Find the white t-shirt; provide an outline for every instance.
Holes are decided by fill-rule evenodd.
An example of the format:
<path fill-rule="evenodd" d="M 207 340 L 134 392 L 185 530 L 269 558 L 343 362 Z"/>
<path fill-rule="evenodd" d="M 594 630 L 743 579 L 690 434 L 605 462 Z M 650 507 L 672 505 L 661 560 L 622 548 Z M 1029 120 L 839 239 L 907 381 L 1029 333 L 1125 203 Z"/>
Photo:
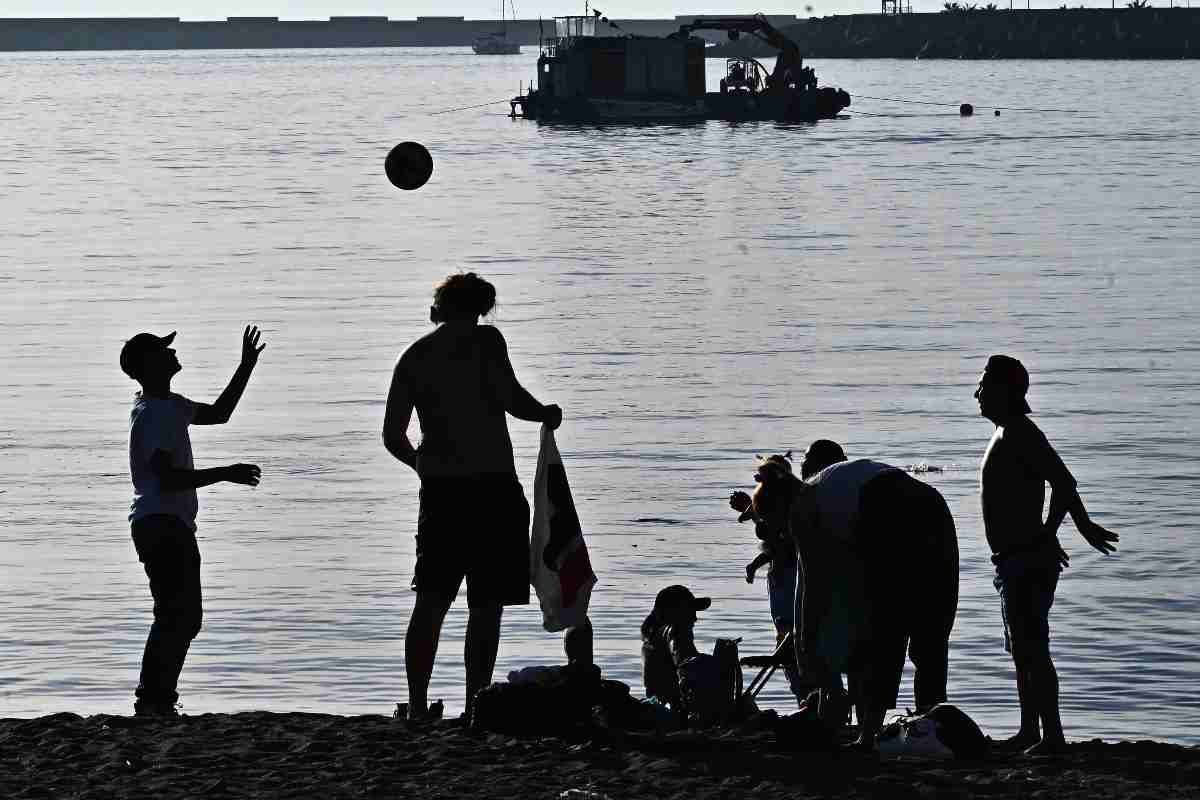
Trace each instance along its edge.
<path fill-rule="evenodd" d="M 819 511 L 822 527 L 827 535 L 846 543 L 852 543 L 855 537 L 862 488 L 872 479 L 887 472 L 898 471 L 896 467 L 867 459 L 857 459 L 833 464 L 805 481 L 816 490 L 814 498 Z"/>
<path fill-rule="evenodd" d="M 198 507 L 197 493 L 194 488 L 170 492 L 163 491 L 158 478 L 151 468 L 150 461 L 155 452 L 160 450 L 169 454 L 171 466 L 178 469 L 194 470 L 192 449 L 188 428 L 195 415 L 196 403 L 178 394 L 172 393 L 166 398 L 145 397 L 138 392 L 130 416 L 130 436 L 129 447 L 130 469 L 134 492 L 129 519 L 130 523 L 148 515 L 169 514 L 179 518 L 195 532 Z"/>

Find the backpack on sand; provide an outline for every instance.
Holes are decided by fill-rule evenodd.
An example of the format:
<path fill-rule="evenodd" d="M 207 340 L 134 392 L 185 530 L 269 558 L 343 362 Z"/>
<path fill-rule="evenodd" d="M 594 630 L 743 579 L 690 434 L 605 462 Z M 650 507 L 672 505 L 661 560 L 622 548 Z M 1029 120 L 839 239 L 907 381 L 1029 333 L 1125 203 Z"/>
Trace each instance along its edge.
<path fill-rule="evenodd" d="M 884 755 L 932 758 L 980 758 L 987 751 L 988 741 L 976 723 L 968 715 L 952 704 L 942 703 L 921 714 L 914 714 L 898 717 L 883 728 L 877 738 L 877 750 Z"/>

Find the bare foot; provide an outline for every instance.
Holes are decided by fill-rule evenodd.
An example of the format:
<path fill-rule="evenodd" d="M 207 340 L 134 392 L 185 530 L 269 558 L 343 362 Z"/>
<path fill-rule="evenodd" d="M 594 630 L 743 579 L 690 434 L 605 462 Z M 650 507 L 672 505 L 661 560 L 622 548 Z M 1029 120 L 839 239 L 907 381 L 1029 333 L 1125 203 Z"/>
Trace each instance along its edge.
<path fill-rule="evenodd" d="M 1016 735 L 995 744 L 996 748 L 1003 752 L 1022 752 L 1039 743 L 1040 737 L 1039 732 L 1032 732 L 1018 731 Z"/>
<path fill-rule="evenodd" d="M 854 741 L 843 745 L 844 750 L 853 752 L 868 753 L 874 752 L 875 748 L 875 743 L 873 737 L 869 738 L 864 738 L 860 737 Z"/>
<path fill-rule="evenodd" d="M 1067 749 L 1067 742 L 1063 739 L 1050 739 L 1044 738 L 1038 742 L 1024 750 L 1024 755 L 1033 757 L 1040 756 L 1049 756 L 1064 753 Z"/>

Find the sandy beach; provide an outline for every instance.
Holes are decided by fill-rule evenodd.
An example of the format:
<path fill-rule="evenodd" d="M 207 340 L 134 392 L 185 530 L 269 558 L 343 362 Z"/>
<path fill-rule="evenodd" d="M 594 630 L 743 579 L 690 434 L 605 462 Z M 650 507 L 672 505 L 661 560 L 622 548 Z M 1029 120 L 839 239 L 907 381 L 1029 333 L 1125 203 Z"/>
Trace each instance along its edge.
<path fill-rule="evenodd" d="M 831 797 L 848 798 L 1042 797 L 1049 798 L 1200 798 L 1200 749 L 1155 742 L 1077 742 L 1058 758 L 993 757 L 971 762 L 888 760 L 862 754 L 788 752 L 768 733 L 736 730 L 643 736 L 603 731 L 568 739 L 515 737 L 474 733 L 449 720 L 417 728 L 382 716 L 344 717 L 318 714 L 252 712 L 187 716 L 163 721 L 118 716 L 58 714 L 36 719 L 0 719 L 0 796 L 11 798 L 134 798 L 159 797 L 264 798 L 314 797 L 489 798 L 717 798 Z"/>

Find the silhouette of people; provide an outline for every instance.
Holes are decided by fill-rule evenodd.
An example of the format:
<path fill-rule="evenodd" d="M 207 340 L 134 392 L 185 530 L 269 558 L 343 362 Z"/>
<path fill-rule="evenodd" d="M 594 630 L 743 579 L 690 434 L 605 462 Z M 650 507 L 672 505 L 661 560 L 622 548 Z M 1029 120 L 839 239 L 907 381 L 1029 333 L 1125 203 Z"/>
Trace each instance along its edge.
<path fill-rule="evenodd" d="M 730 498 L 730 506 L 740 512 L 738 522 L 755 521 L 756 536 L 763 542 L 761 552 L 746 567 L 746 581 L 751 584 L 757 569 L 769 564 L 767 579 L 769 604 L 777 636 L 777 645 L 794 630 L 794 611 L 798 577 L 796 548 L 787 527 L 773 528 L 755 516 L 750 495 L 742 491 L 735 491 Z M 845 454 L 837 443 L 823 439 L 814 441 L 807 450 L 801 464 L 801 476 L 804 481 L 833 463 L 846 460 Z M 812 687 L 804 684 L 793 659 L 784 668 L 791 690 L 802 703 Z M 783 455 L 769 456 L 766 460 L 791 473 L 791 451 Z"/>
<path fill-rule="evenodd" d="M 1019 732 L 1004 744 L 1033 755 L 1059 751 L 1066 745 L 1058 705 L 1058 677 L 1050 655 L 1048 617 L 1061 570 L 1069 563 L 1056 534 L 1068 512 L 1085 541 L 1104 554 L 1114 551 L 1119 537 L 1091 520 L 1077 492 L 1076 481 L 1040 429 L 1027 416 L 1032 412 L 1026 400 L 1029 375 L 1019 360 L 1005 355 L 991 355 L 974 393 L 982 415 L 997 426 L 982 460 L 981 494 L 985 533 L 995 567 L 994 584 L 1000 594 L 1006 649 L 1011 653 L 1016 671 L 1021 720 Z M 1051 484 L 1050 504 L 1044 520 L 1045 484 Z"/>
<path fill-rule="evenodd" d="M 144 650 L 134 712 L 139 716 L 175 716 L 178 679 L 191 642 L 200 631 L 202 619 L 201 558 L 195 536 L 198 505 L 196 489 L 224 481 L 256 487 L 262 474 L 257 465 L 241 463 L 205 469 L 195 469 L 188 426 L 226 423 L 236 408 L 263 349 L 258 328 L 250 325 L 243 332 L 240 363 L 226 388 L 212 405 L 198 403 L 171 391 L 171 380 L 182 368 L 172 345 L 176 332 L 163 337 L 141 332 L 125 343 L 119 356 L 122 370 L 141 385 L 130 415 L 129 463 L 134 492 L 129 518 L 134 546 L 147 574 L 154 603 L 154 617 Z"/>
<path fill-rule="evenodd" d="M 466 578 L 469 612 L 465 642 L 466 712 L 469 717 L 476 692 L 491 683 L 498 647 L 503 606 L 529 603 L 529 507 L 516 473 L 505 413 L 555 428 L 562 422 L 559 406 L 541 404 L 518 382 L 509 359 L 505 339 L 495 327 L 478 323 L 495 306 L 495 286 L 473 273 L 449 275 L 436 289 L 429 317 L 438 327 L 412 344 L 397 360 L 388 396 L 383 432 L 384 445 L 395 458 L 415 470 L 421 481 L 413 588 L 417 594 L 405 641 L 405 659 L 409 693 L 408 716 L 415 720 L 429 714 L 427 692 L 445 615 Z M 415 408 L 423 436 L 415 449 L 406 432 Z"/>
<path fill-rule="evenodd" d="M 831 691 L 840 691 L 840 673 L 848 673 L 860 731 L 859 745 L 871 747 L 887 710 L 895 708 L 906 651 L 915 668 L 914 688 L 917 709 L 925 710 L 946 699 L 949 637 L 958 606 L 958 551 L 953 519 L 940 493 L 896 467 L 865 459 L 825 463 L 841 455 L 841 447 L 825 440 L 811 448 L 805 459 L 811 472 L 805 482 L 767 460 L 760 465 L 752 507 L 759 518 L 771 525 L 786 525 L 796 543 L 800 572 L 794 614 L 798 663 L 812 682 Z"/>
<path fill-rule="evenodd" d="M 641 628 L 642 644 L 643 684 L 648 698 L 657 698 L 678 714 L 686 713 L 681 695 L 679 669 L 685 663 L 699 654 L 695 645 L 694 630 L 698 612 L 711 607 L 711 597 L 697 597 L 683 585 L 671 585 L 657 593 L 651 613 L 644 620 Z"/>

